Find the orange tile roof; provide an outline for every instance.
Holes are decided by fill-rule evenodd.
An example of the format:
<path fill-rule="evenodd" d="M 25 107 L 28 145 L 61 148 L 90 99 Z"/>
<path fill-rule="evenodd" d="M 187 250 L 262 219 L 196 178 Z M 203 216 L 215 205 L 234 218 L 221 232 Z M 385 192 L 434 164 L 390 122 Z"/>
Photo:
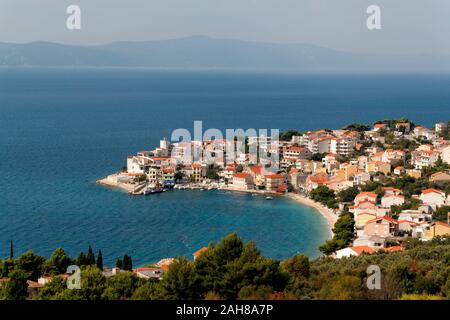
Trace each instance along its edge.
<path fill-rule="evenodd" d="M 391 223 L 398 224 L 398 221 L 388 216 L 385 216 L 377 218 L 367 221 L 367 223 L 366 224 L 381 220 L 385 220 L 390 222 Z"/>
<path fill-rule="evenodd" d="M 443 194 L 443 192 L 439 190 L 431 188 L 423 190 L 422 189 L 422 194 L 436 193 Z"/>
<path fill-rule="evenodd" d="M 355 198 L 356 200 L 357 198 L 366 197 L 377 198 L 377 194 L 373 192 L 362 192 L 358 194 Z"/>
<path fill-rule="evenodd" d="M 375 251 L 375 250 L 368 246 L 352 246 L 354 247 L 350 247 L 353 251 L 357 253 L 357 255 L 359 255 L 363 253 L 374 253 Z"/>
<path fill-rule="evenodd" d="M 233 177 L 238 178 L 246 178 L 251 175 L 247 174 L 249 173 L 239 172 L 237 174 L 236 172 L 233 176 Z"/>
<path fill-rule="evenodd" d="M 262 166 L 251 166 L 249 167 L 250 171 L 251 171 L 256 174 L 262 174 L 262 168 L 263 170 Z"/>
<path fill-rule="evenodd" d="M 271 179 L 283 179 L 284 177 L 282 175 L 278 174 L 268 174 L 270 175 L 265 175 L 266 178 Z"/>
<path fill-rule="evenodd" d="M 401 251 L 405 250 L 405 248 L 401 246 L 393 246 L 391 247 L 385 248 L 384 250 L 385 252 L 389 252 L 390 254 L 390 252 Z"/>
<path fill-rule="evenodd" d="M 199 255 L 207 250 L 207 247 L 202 247 L 202 248 L 194 252 L 193 255 L 195 257 Z"/>
<path fill-rule="evenodd" d="M 450 225 L 449 225 L 446 223 L 441 221 L 437 221 L 436 220 L 435 225 L 439 225 L 450 229 Z"/>

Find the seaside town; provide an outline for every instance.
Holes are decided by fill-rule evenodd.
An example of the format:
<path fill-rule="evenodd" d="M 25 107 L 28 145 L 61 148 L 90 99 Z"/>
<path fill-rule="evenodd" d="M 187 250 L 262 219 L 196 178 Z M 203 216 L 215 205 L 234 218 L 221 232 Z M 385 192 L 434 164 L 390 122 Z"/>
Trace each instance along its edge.
<path fill-rule="evenodd" d="M 185 257 L 169 258 L 135 267 L 130 256 L 125 255 L 117 260 L 114 267 L 104 267 L 101 249 L 96 255 L 91 248 L 74 259 L 70 258 L 61 247 L 56 249 L 49 259 L 37 256 L 30 250 L 14 259 L 14 246 L 11 240 L 9 259 L 0 260 L 0 298 L 5 299 L 79 299 L 83 300 L 152 299 L 346 299 L 441 298 L 450 296 L 445 264 L 435 261 L 448 259 L 448 241 L 450 234 L 450 134 L 448 123 L 437 123 L 433 129 L 417 125 L 406 119 L 379 121 L 372 125 L 352 124 L 338 130 L 323 129 L 301 133 L 294 130 L 283 132 L 275 143 L 266 137 L 245 138 L 246 151 L 256 144 L 265 152 L 279 152 L 279 167 L 275 170 L 273 165 L 252 164 L 252 155 L 246 152 L 230 163 L 226 161 L 224 145 L 235 144 L 237 140 L 230 140 L 184 143 L 172 143 L 163 138 L 156 150 L 142 151 L 127 158 L 127 165 L 119 172 L 98 181 L 102 185 L 123 189 L 133 196 L 158 197 L 154 194 L 188 189 L 207 192 L 217 190 L 251 193 L 271 201 L 284 196 L 305 205 L 313 207 L 327 219 L 333 237 L 318 248 L 325 256 L 312 260 L 300 253 L 279 263 L 269 258 L 264 258 L 251 242 L 246 244 L 235 234 L 228 235 L 217 244 L 212 243 L 193 252 L 190 260 Z M 361 281 L 355 274 L 363 274 L 367 264 L 384 263 L 388 279 L 397 279 L 393 288 L 389 284 L 376 294 L 363 288 Z M 220 281 L 226 274 L 219 275 L 217 284 L 209 284 L 210 272 L 234 273 L 242 268 L 242 263 L 251 266 L 241 282 L 236 286 Z M 67 267 L 73 264 L 82 268 L 84 290 L 72 290 L 65 287 L 65 283 L 72 283 L 74 275 L 67 274 Z M 402 287 L 401 282 L 418 262 L 425 269 L 414 272 L 414 286 Z M 203 152 L 221 156 L 199 157 L 199 162 L 186 158 L 186 154 L 203 154 Z M 266 290 L 260 291 L 252 287 L 241 287 L 248 281 L 261 284 Z M 222 260 L 225 256 L 230 267 L 224 271 Z M 342 281 L 351 286 L 342 291 Z M 380 262 L 378 257 L 393 257 Z M 417 254 L 411 263 L 408 256 Z M 188 153 L 189 147 L 198 151 Z M 432 267 L 434 271 L 426 273 Z"/>
<path fill-rule="evenodd" d="M 339 258 L 382 250 L 388 252 L 403 250 L 402 243 L 408 236 L 426 241 L 438 236 L 450 235 L 450 137 L 448 123 L 440 122 L 430 129 L 405 119 L 378 121 L 370 126 L 362 124 L 352 124 L 338 130 L 324 129 L 302 133 L 292 130 L 280 134 L 280 141 L 271 141 L 270 137 L 249 137 L 245 138 L 246 150 L 255 145 L 266 152 L 279 152 L 278 170 L 253 162 L 249 153 L 242 153 L 231 162 L 227 162 L 226 151 L 236 140 L 178 142 L 172 143 L 164 139 L 158 148 L 148 151 L 141 151 L 127 158 L 127 166 L 119 172 L 97 182 L 102 184 L 121 188 L 132 194 L 146 195 L 176 189 L 196 189 L 203 190 L 220 189 L 260 194 L 272 201 L 276 195 L 287 196 L 303 204 L 315 207 L 327 220 L 334 237 L 319 249 L 324 253 Z M 213 153 L 217 156 L 205 161 L 200 155 L 198 163 L 190 156 L 186 161 L 186 155 Z M 336 225 L 337 220 L 350 221 L 350 230 L 340 230 Z"/>

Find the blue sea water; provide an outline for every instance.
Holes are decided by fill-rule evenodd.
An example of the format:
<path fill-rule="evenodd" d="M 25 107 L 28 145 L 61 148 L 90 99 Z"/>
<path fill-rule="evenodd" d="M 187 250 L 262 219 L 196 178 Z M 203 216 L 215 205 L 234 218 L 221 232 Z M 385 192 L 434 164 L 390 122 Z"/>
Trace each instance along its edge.
<path fill-rule="evenodd" d="M 219 191 L 175 191 L 148 197 L 131 197 L 124 193 L 95 185 L 96 180 L 124 166 L 127 155 L 156 146 L 162 137 L 169 137 L 173 129 L 180 128 L 192 129 L 194 120 L 203 120 L 203 128 L 259 128 L 296 129 L 337 128 L 352 122 L 372 122 L 379 119 L 405 116 L 430 127 L 436 121 L 450 119 L 450 76 L 443 74 L 300 74 L 185 71 L 94 69 L 20 69 L 0 69 L 0 258 L 9 254 L 9 240 L 14 240 L 16 254 L 31 248 L 37 253 L 47 256 L 57 247 L 61 246 L 74 256 L 91 244 L 95 250 L 102 249 L 107 264 L 111 265 L 119 255 L 130 254 L 136 264 L 179 255 L 191 256 L 193 251 L 234 231 L 247 240 L 254 240 L 264 254 L 280 260 L 301 251 L 312 257 L 319 255 L 317 247 L 329 237 L 326 221 L 314 210 L 281 198 L 269 202 L 260 197 Z"/>

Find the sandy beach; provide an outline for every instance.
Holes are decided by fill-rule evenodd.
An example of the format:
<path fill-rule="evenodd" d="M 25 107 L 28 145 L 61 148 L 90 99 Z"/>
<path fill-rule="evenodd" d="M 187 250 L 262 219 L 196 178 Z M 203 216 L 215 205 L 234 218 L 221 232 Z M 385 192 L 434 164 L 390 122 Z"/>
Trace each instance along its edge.
<path fill-rule="evenodd" d="M 325 206 L 301 195 L 290 193 L 287 196 L 299 203 L 315 208 L 322 216 L 326 219 L 330 229 L 331 234 L 333 234 L 332 229 L 334 225 L 338 218 L 338 214 L 337 216 L 332 210 Z"/>

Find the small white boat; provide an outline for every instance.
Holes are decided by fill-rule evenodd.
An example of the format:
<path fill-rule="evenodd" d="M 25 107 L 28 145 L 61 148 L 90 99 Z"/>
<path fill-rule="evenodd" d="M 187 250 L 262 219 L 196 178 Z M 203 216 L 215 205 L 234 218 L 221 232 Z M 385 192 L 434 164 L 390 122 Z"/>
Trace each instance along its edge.
<path fill-rule="evenodd" d="M 273 197 L 269 196 L 268 197 L 267 195 L 266 200 L 273 200 Z"/>

